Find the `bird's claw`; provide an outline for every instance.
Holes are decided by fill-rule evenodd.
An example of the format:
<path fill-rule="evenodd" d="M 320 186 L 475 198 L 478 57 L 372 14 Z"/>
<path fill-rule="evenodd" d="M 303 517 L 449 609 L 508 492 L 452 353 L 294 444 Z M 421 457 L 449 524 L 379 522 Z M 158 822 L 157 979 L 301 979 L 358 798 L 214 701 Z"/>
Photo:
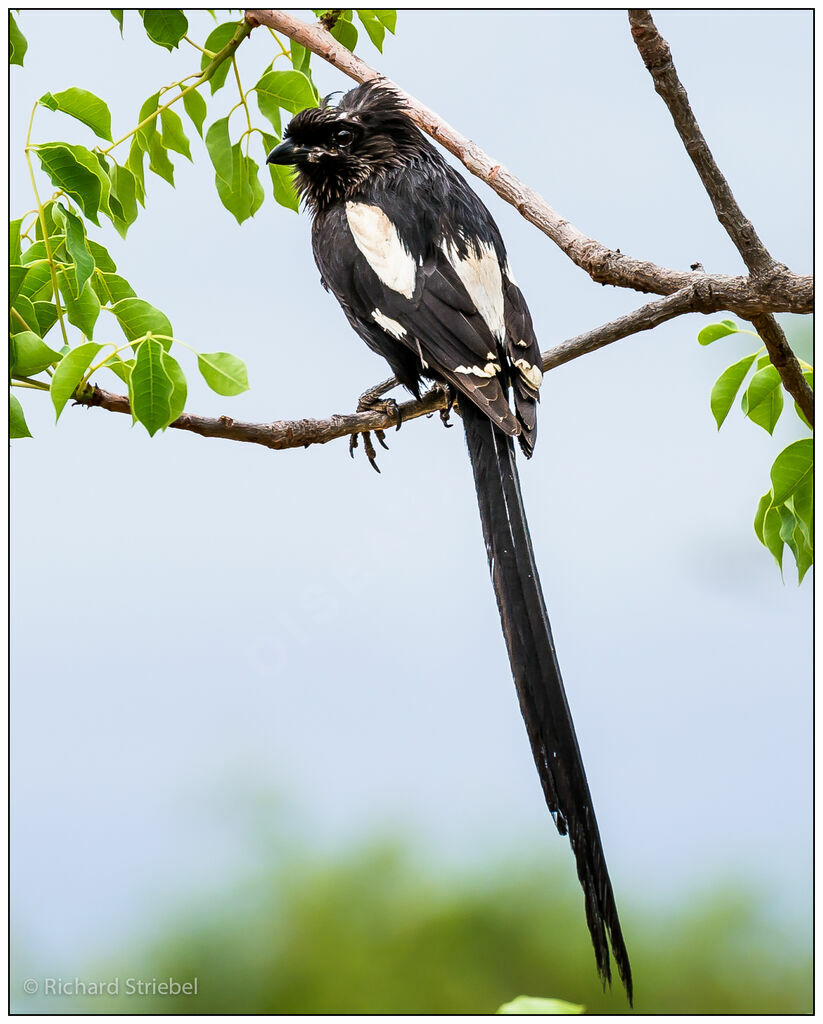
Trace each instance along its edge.
<path fill-rule="evenodd" d="M 378 411 L 393 419 L 398 430 L 402 424 L 402 413 L 398 404 L 393 398 L 382 398 L 383 392 L 390 386 L 396 385 L 397 381 L 393 379 L 367 391 L 360 396 L 357 406 L 357 412 L 365 412 Z M 359 443 L 358 438 L 362 437 L 364 451 L 373 469 L 379 474 L 380 470 L 376 461 L 376 451 L 371 436 L 372 432 L 379 443 L 385 450 L 389 450 L 385 437 L 385 431 L 379 428 L 372 431 L 364 431 L 350 435 L 349 450 L 352 459 Z"/>
<path fill-rule="evenodd" d="M 455 404 L 457 399 L 457 392 L 453 385 L 439 383 L 434 385 L 432 392 L 438 392 L 444 395 L 446 402 L 445 406 L 439 410 L 439 414 L 441 421 L 446 428 L 450 428 L 454 425 L 450 422 L 451 411 Z"/>
<path fill-rule="evenodd" d="M 371 439 L 371 431 L 363 431 L 363 432 L 351 434 L 349 446 L 350 457 L 354 458 L 355 449 L 358 447 L 358 439 L 362 437 L 364 451 L 372 467 L 377 473 L 381 472 L 376 460 L 376 451 L 373 443 Z M 385 435 L 383 430 L 376 430 L 373 432 L 384 449 L 388 450 L 388 446 L 385 441 Z"/>

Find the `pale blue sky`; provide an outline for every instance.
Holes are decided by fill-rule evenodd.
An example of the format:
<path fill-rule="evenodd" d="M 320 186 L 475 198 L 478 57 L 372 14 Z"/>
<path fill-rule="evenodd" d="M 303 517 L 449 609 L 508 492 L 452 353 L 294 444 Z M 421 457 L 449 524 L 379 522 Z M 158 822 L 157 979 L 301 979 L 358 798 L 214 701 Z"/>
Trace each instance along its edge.
<path fill-rule="evenodd" d="M 152 440 L 122 416 L 69 408 L 55 430 L 49 402 L 23 397 L 35 440 L 15 443 L 12 454 L 12 826 L 16 938 L 25 960 L 65 972 L 118 949 L 181 906 L 203 908 L 259 854 L 259 835 L 284 828 L 280 798 L 316 846 L 339 843 L 373 829 L 404 827 L 432 861 L 470 862 L 529 846 L 575 870 L 542 802 L 500 635 L 461 432 L 418 420 L 390 438 L 381 477 L 348 456 L 345 443 L 281 453 L 168 431 Z M 544 381 L 540 444 L 523 477 L 526 505 L 563 669 L 621 910 L 679 900 L 714 878 L 758 881 L 767 907 L 808 918 L 811 858 L 811 582 L 782 581 L 749 525 L 775 453 L 795 434 L 791 414 L 771 438 L 735 411 L 719 436 L 707 405 L 713 379 L 749 347 L 733 339 L 702 349 L 694 338 L 707 318 L 693 315 L 561 367 Z M 625 252 L 680 268 L 699 260 L 711 272 L 740 272 L 743 264 L 718 223 L 630 38 L 625 12 L 404 12 L 382 58 L 366 42 L 364 56 L 494 155 L 584 231 Z M 177 335 L 204 350 L 236 351 L 248 364 L 253 390 L 238 399 L 219 399 L 191 377 L 190 410 L 260 420 L 346 411 L 386 369 L 351 332 L 333 300 L 321 291 L 310 252 L 308 220 L 267 202 L 242 228 L 219 204 L 203 145 L 192 133 L 194 166 L 177 159 L 177 190 L 152 175 L 147 207 L 123 244 L 111 229 L 97 230 L 138 292 L 168 313 Z M 799 273 L 811 271 L 811 16 L 808 12 L 659 13 L 701 125 L 745 211 L 774 255 Z M 170 55 L 146 41 L 134 12 L 127 13 L 124 43 L 109 13 L 23 12 L 19 22 L 30 43 L 25 69 L 11 69 L 12 216 L 32 206 L 21 150 L 31 105 L 42 92 L 80 85 L 108 100 L 117 137 L 132 128 L 144 97 L 199 66 L 193 49 Z M 498 221 L 544 348 L 640 305 L 644 297 L 595 284 L 485 186 L 472 182 Z M 83 126 L 41 109 L 34 139 L 93 142 Z M 240 50 L 240 73 L 248 86 L 273 56 L 261 30 Z M 349 80 L 314 60 L 320 90 L 346 89 Z M 231 81 L 209 104 L 209 124 L 237 100 Z M 192 36 L 204 39 L 210 19 L 204 12 L 191 17 Z"/>

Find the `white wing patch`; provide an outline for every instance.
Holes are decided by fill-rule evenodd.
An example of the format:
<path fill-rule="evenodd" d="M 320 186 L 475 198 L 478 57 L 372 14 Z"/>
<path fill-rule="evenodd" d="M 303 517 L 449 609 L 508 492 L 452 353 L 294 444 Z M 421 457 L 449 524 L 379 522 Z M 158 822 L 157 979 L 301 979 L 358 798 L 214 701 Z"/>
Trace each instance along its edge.
<path fill-rule="evenodd" d="M 399 340 L 406 334 L 405 328 L 397 321 L 387 316 L 377 309 L 374 309 L 371 315 L 372 319 L 389 334 L 393 337 Z"/>
<path fill-rule="evenodd" d="M 494 377 L 501 369 L 498 363 L 488 362 L 484 367 L 478 366 L 459 366 L 455 367 L 454 372 L 473 375 L 488 378 Z"/>
<path fill-rule="evenodd" d="M 346 202 L 346 214 L 348 223 L 357 247 L 383 284 L 409 299 L 414 295 L 417 266 L 412 255 L 400 239 L 396 229 L 387 216 L 380 208 L 367 204 Z"/>
<path fill-rule="evenodd" d="M 514 362 L 527 382 L 532 385 L 535 389 L 539 389 L 542 382 L 542 370 L 538 367 L 531 364 L 525 359 L 517 359 Z"/>
<path fill-rule="evenodd" d="M 503 267 L 503 273 L 510 283 L 518 288 L 517 282 L 512 273 L 509 265 L 507 260 Z"/>
<path fill-rule="evenodd" d="M 505 337 L 504 306 L 503 286 L 500 266 L 493 245 L 484 242 L 473 249 L 470 243 L 467 258 L 461 259 L 457 248 L 453 243 L 445 241 L 441 245 L 442 250 L 466 289 L 474 305 L 494 336 L 501 340 Z"/>

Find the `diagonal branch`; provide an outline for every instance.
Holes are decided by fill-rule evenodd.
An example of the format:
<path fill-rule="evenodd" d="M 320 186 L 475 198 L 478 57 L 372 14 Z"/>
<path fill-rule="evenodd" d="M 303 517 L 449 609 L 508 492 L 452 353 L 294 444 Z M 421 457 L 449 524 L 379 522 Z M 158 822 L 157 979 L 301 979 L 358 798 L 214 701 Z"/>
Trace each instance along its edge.
<path fill-rule="evenodd" d="M 366 431 L 388 430 L 396 426 L 395 413 L 374 409 L 320 419 L 281 420 L 268 423 L 248 423 L 225 416 L 213 418 L 185 413 L 171 424 L 171 428 L 195 433 L 200 435 L 256 444 L 279 450 L 326 443 L 341 437 Z M 674 294 L 654 301 L 622 317 L 561 343 L 542 354 L 542 367 L 547 371 L 633 334 L 648 330 L 685 313 L 712 311 L 712 299 L 698 288 L 687 287 Z M 433 388 L 420 399 L 400 403 L 399 411 L 402 423 L 446 408 L 447 398 L 443 388 Z M 130 415 L 129 398 L 93 386 L 75 399 L 77 404 Z M 382 394 L 399 383 L 392 378 L 378 386 Z M 715 304 L 713 309 L 726 308 Z"/>
<path fill-rule="evenodd" d="M 402 95 L 412 118 L 419 127 L 461 160 L 469 171 L 484 181 L 528 220 L 542 231 L 578 266 L 596 282 L 629 288 L 642 292 L 669 295 L 687 286 L 716 281 L 714 277 L 699 272 L 670 269 L 620 253 L 587 236 L 552 208 L 539 193 L 527 186 L 470 140 L 458 132 L 435 113 L 385 78 L 386 83 Z M 246 20 L 253 25 L 267 25 L 301 44 L 358 82 L 364 82 L 384 77 L 344 47 L 320 24 L 308 24 L 283 11 L 255 9 L 245 11 Z M 806 311 L 812 307 L 812 278 L 802 278 L 782 268 L 771 283 L 777 288 L 802 293 Z M 745 315 L 743 311 L 728 305 L 730 311 Z"/>
<path fill-rule="evenodd" d="M 693 113 L 687 94 L 674 66 L 669 45 L 659 32 L 648 9 L 631 9 L 629 14 L 632 36 L 643 60 L 652 77 L 655 88 L 669 109 L 675 126 L 696 169 L 720 222 L 730 236 L 754 279 L 766 279 L 787 269 L 775 261 L 742 211 L 712 154 Z M 814 395 L 789 344 L 782 329 L 771 313 L 765 312 L 752 318 L 753 325 L 765 344 L 771 361 L 778 371 L 785 388 L 797 402 L 809 422 L 814 424 Z"/>

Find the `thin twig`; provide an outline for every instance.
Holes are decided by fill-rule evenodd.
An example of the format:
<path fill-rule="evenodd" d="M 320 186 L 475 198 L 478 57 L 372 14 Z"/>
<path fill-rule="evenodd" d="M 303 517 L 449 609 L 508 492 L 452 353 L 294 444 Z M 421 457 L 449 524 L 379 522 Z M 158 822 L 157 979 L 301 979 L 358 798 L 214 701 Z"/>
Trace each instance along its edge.
<path fill-rule="evenodd" d="M 653 80 L 655 89 L 667 106 L 679 135 L 707 193 L 718 219 L 729 235 L 754 279 L 767 279 L 787 269 L 775 261 L 742 211 L 712 154 L 693 113 L 686 91 L 680 80 L 674 65 L 669 45 L 659 32 L 648 9 L 631 9 L 629 13 L 632 37 Z M 791 349 L 781 327 L 769 311 L 752 318 L 752 323 L 765 344 L 770 358 L 780 375 L 783 385 L 797 402 L 810 424 L 814 424 L 814 394 L 804 377 L 798 361 Z"/>

